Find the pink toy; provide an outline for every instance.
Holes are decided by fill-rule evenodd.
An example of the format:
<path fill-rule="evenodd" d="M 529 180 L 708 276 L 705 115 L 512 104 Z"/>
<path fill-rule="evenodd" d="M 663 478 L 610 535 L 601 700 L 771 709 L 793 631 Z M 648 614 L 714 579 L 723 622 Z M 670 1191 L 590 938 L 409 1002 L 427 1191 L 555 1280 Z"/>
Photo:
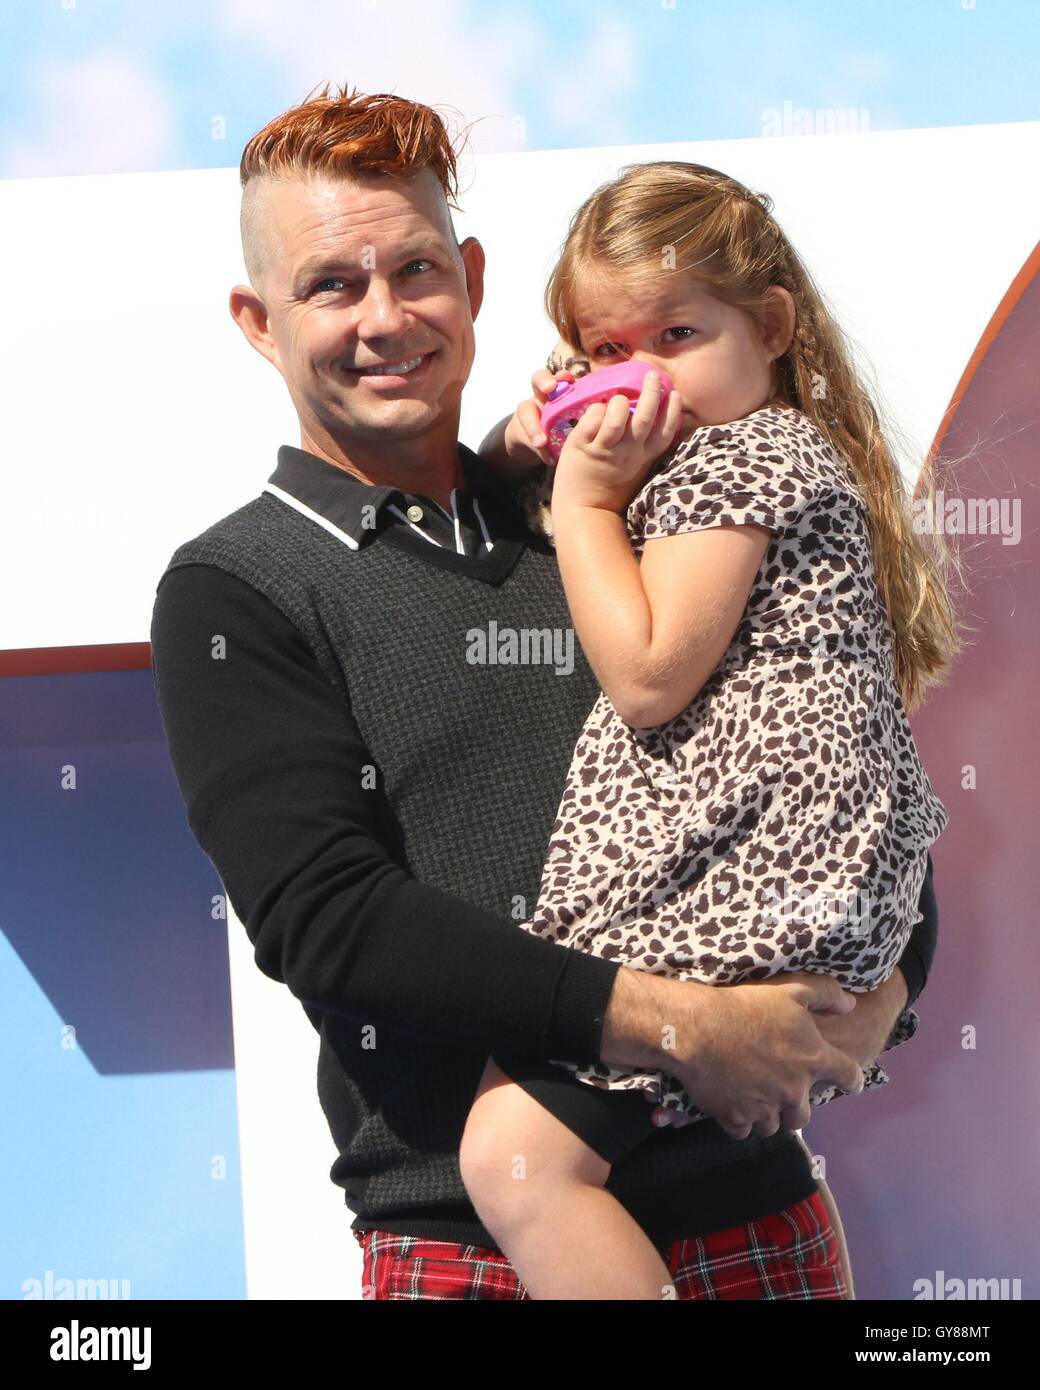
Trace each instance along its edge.
<path fill-rule="evenodd" d="M 660 410 L 664 409 L 673 385 L 666 372 L 637 360 L 630 360 L 586 375 L 575 382 L 560 382 L 542 409 L 540 420 L 542 429 L 548 440 L 548 449 L 554 459 L 558 459 L 567 437 L 587 408 L 595 402 L 604 401 L 617 394 L 629 396 L 630 413 L 634 411 L 648 370 L 659 371 L 662 385 Z"/>

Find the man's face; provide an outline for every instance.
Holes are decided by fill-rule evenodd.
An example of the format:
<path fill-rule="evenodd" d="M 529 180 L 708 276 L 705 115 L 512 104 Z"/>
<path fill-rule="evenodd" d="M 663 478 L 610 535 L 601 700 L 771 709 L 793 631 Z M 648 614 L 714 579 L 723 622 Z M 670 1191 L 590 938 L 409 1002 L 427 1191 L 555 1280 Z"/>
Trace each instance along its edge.
<path fill-rule="evenodd" d="M 443 190 L 432 169 L 412 179 L 269 181 L 264 190 L 266 266 L 259 292 L 267 312 L 265 332 L 243 331 L 283 375 L 299 415 L 305 439 L 329 437 L 345 446 L 421 436 L 456 440 L 461 394 L 474 360 L 473 322 L 482 299 L 483 250 L 473 237 L 457 247 Z"/>

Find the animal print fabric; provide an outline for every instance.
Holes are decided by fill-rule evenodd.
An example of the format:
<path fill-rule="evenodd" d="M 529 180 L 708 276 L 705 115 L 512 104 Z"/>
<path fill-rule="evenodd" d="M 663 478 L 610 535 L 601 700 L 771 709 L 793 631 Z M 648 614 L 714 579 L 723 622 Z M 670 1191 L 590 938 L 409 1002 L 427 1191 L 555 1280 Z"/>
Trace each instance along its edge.
<path fill-rule="evenodd" d="M 602 692 L 577 742 L 551 835 L 535 914 L 520 926 L 548 939 L 649 972 L 719 985 L 760 980 L 782 971 L 829 973 L 851 992 L 872 991 L 892 973 L 916 922 L 928 851 L 949 820 L 922 767 L 897 686 L 886 614 L 875 580 L 865 503 L 850 471 L 823 434 L 801 411 L 771 403 L 729 424 L 701 426 L 665 461 L 633 500 L 626 515 L 636 557 L 649 540 L 724 525 L 759 524 L 772 532 L 740 626 L 713 674 L 686 709 L 662 726 L 643 729 L 625 725 Z M 613 1090 L 644 1089 L 668 1107 L 704 1118 L 678 1081 L 664 1072 L 631 1072 L 601 1063 L 581 1065 L 556 1062 L 586 1084 Z M 886 1043 L 886 1049 L 914 1036 L 919 1016 L 907 1007 Z M 846 1092 L 819 1082 L 810 1098 L 818 1105 Z M 889 1076 L 877 1062 L 865 1071 L 865 1088 L 886 1083 Z"/>

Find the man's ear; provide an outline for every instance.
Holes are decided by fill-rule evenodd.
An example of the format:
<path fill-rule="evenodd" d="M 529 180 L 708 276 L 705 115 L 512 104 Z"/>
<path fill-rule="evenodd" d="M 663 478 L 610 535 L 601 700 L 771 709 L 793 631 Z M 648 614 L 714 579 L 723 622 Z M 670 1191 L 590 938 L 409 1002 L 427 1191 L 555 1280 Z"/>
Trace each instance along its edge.
<path fill-rule="evenodd" d="M 280 370 L 276 346 L 269 330 L 268 311 L 260 296 L 251 286 L 238 284 L 233 287 L 229 295 L 229 310 L 237 325 L 251 345 Z"/>
<path fill-rule="evenodd" d="M 772 285 L 767 292 L 769 301 L 763 314 L 762 329 L 763 340 L 767 349 L 775 358 L 783 355 L 790 346 L 794 335 L 796 319 L 796 311 L 793 298 L 788 290 L 781 286 Z"/>
<path fill-rule="evenodd" d="M 467 291 L 471 313 L 471 318 L 475 321 L 483 301 L 484 289 L 485 251 L 477 238 L 471 236 L 464 239 L 459 247 L 465 270 Z"/>

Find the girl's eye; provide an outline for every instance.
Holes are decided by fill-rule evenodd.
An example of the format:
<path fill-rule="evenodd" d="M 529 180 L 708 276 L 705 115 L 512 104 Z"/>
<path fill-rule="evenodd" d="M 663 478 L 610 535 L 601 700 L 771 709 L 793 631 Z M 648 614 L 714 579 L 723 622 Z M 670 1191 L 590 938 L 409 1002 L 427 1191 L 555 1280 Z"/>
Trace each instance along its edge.
<path fill-rule="evenodd" d="M 663 331 L 662 338 L 666 341 L 687 341 L 699 331 L 688 326 L 672 326 Z M 610 358 L 625 354 L 625 346 L 611 343 L 603 343 L 596 348 L 592 354 L 594 358 Z M 679 335 L 678 338 L 669 338 L 669 335 Z"/>

